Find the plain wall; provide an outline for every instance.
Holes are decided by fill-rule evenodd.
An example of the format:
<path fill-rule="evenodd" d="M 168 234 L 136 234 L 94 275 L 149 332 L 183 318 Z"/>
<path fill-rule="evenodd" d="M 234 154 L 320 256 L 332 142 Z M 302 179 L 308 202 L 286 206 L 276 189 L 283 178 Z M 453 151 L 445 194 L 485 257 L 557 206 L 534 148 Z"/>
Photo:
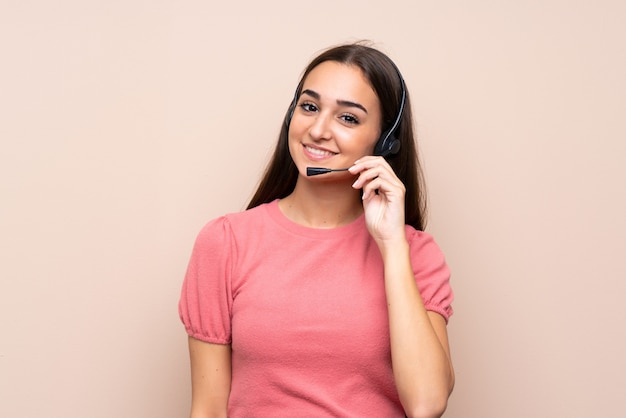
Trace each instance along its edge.
<path fill-rule="evenodd" d="M 0 7 L 0 417 L 102 418 L 187 416 L 190 392 L 186 336 L 176 314 L 179 290 L 195 235 L 208 219 L 245 207 L 270 153 L 299 76 L 309 59 L 326 46 L 366 38 L 390 55 L 401 68 L 410 92 L 430 192 L 430 231 L 441 245 L 452 268 L 456 300 L 449 328 L 457 379 L 446 418 L 610 417 L 623 416 L 625 354 L 626 145 L 626 3 L 622 1 L 386 1 L 252 2 L 104 0 L 23 1 L 1 3 Z"/>

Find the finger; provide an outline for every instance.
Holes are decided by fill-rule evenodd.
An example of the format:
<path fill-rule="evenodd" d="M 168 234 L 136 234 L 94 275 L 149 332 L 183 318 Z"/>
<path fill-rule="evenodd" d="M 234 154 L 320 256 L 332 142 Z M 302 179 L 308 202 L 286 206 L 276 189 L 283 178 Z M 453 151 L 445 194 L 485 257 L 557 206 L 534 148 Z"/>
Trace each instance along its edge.
<path fill-rule="evenodd" d="M 368 168 L 361 166 L 354 169 L 354 174 L 357 174 L 358 170 L 360 169 L 364 170 L 358 173 L 358 177 L 352 187 L 359 188 L 368 182 L 379 177 L 384 179 L 393 183 L 401 183 L 401 182 L 390 167 L 386 167 L 379 165 L 374 165 Z"/>
<path fill-rule="evenodd" d="M 403 185 L 399 178 L 391 171 L 385 169 L 381 167 L 376 167 L 360 173 L 353 185 L 354 188 L 362 188 L 367 184 L 377 179 L 379 179 L 388 183 L 389 183 L 390 187 L 395 187 L 402 188 Z"/>
<path fill-rule="evenodd" d="M 367 156 L 356 161 L 353 166 L 348 169 L 354 174 L 380 166 L 386 167 L 390 170 L 393 171 L 387 161 L 383 157 Z"/>
<path fill-rule="evenodd" d="M 364 200 L 372 196 L 372 193 L 379 195 L 383 195 L 387 200 L 394 200 L 394 197 L 403 198 L 405 191 L 404 185 L 398 180 L 391 180 L 387 179 L 382 176 L 379 176 L 365 183 L 362 187 Z"/>
<path fill-rule="evenodd" d="M 363 186 L 362 200 L 367 200 L 374 196 L 379 195 L 381 192 L 384 193 L 384 190 L 381 190 L 380 182 L 376 179 L 374 179 Z"/>

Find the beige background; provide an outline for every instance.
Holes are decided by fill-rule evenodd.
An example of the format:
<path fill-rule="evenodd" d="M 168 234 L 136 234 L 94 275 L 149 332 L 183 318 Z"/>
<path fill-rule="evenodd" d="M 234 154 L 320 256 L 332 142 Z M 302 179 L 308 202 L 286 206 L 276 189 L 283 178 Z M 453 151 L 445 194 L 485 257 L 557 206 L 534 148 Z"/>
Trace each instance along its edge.
<path fill-rule="evenodd" d="M 457 302 L 449 329 L 458 380 L 446 418 L 623 417 L 625 336 L 626 160 L 626 3 L 622 1 L 385 1 L 251 2 L 103 0 L 21 1 L 2 1 L 0 15 L 0 417 L 106 418 L 187 416 L 189 396 L 186 338 L 176 312 L 179 289 L 193 240 L 200 227 L 212 217 L 244 208 L 266 161 L 301 71 L 316 51 L 335 43 L 368 38 L 393 57 L 404 73 L 412 98 L 429 184 L 431 219 L 428 227 L 443 248 L 453 270 Z"/>

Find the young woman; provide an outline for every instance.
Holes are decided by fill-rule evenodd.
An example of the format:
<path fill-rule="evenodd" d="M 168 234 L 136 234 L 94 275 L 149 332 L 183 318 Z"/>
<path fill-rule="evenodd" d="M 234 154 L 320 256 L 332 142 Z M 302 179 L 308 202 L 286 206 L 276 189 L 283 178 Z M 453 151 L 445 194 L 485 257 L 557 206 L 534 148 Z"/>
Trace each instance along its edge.
<path fill-rule="evenodd" d="M 445 258 L 431 236 L 425 232 L 424 193 L 415 145 L 409 97 L 399 70 L 385 54 L 361 43 L 330 48 L 312 61 L 306 69 L 289 108 L 272 158 L 247 211 L 220 217 L 206 224 L 197 238 L 183 286 L 179 313 L 189 335 L 192 383 L 192 417 L 405 417 L 437 417 L 442 415 L 455 382 L 446 329 L 453 297 Z M 311 176 L 311 166 L 325 173 Z"/>

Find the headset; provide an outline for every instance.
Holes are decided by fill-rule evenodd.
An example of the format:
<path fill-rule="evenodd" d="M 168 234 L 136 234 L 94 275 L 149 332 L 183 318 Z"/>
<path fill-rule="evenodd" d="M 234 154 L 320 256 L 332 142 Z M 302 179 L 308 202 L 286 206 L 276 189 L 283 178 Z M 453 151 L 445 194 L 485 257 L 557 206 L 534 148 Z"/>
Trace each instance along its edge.
<path fill-rule="evenodd" d="M 401 99 L 398 113 L 391 127 L 382 133 L 377 142 L 374 149 L 374 155 L 386 157 L 390 155 L 397 154 L 399 151 L 401 143 L 395 135 L 395 131 L 398 129 L 404 110 L 406 102 L 406 87 L 404 79 L 399 69 L 393 61 L 390 61 L 397 73 L 401 87 Z M 299 84 L 294 95 L 294 97 L 288 111 L 288 116 L 285 122 L 288 129 L 296 107 L 299 96 L 298 94 L 304 81 L 304 78 Z"/>

